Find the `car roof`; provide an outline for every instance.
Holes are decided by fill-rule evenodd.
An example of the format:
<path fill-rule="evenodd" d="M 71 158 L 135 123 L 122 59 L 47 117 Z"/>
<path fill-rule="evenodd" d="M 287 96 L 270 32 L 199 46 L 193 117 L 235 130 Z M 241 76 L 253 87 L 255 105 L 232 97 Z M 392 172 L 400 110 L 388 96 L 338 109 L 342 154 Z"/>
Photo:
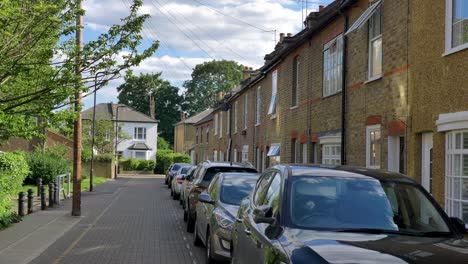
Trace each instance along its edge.
<path fill-rule="evenodd" d="M 219 162 L 205 161 L 204 160 L 203 165 L 208 168 L 213 167 L 232 167 L 243 168 L 247 168 L 256 169 L 249 163 L 231 162 Z"/>
<path fill-rule="evenodd" d="M 252 178 L 257 177 L 257 179 L 260 175 L 259 173 L 255 173 L 235 172 L 221 172 L 220 175 L 221 176 L 225 178 L 235 178 L 252 177 Z"/>
<path fill-rule="evenodd" d="M 279 167 L 284 166 L 290 169 L 291 173 L 290 175 L 294 177 L 299 176 L 315 176 L 319 177 L 323 176 L 330 177 L 363 178 L 373 178 L 380 181 L 385 181 L 389 180 L 394 181 L 399 181 L 413 183 L 418 183 L 413 179 L 403 174 L 377 169 L 372 169 L 364 167 L 352 166 L 341 166 L 325 165 L 303 164 L 288 164 L 286 165 L 279 165 Z"/>

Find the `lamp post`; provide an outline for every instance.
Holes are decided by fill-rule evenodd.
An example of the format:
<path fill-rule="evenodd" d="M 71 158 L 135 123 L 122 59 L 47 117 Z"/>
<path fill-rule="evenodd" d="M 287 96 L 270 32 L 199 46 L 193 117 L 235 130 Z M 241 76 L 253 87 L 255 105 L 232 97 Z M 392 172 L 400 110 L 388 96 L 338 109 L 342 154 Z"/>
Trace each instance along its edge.
<path fill-rule="evenodd" d="M 116 109 L 116 117 L 115 124 L 116 122 L 115 133 L 115 144 L 114 148 L 115 164 L 115 179 L 117 178 L 118 170 L 118 156 L 117 152 L 118 142 L 118 128 L 119 130 L 118 123 L 118 119 L 119 109 L 120 107 L 124 107 L 124 105 L 121 105 L 117 104 Z"/>
<path fill-rule="evenodd" d="M 94 86 L 94 101 L 93 108 L 92 127 L 92 137 L 91 152 L 92 150 L 91 157 L 91 161 L 89 191 L 91 192 L 93 191 L 93 187 L 94 167 L 94 155 L 95 135 L 95 129 L 96 109 L 96 102 L 97 84 L 97 80 L 99 75 L 105 75 L 106 73 L 104 72 L 100 72 L 95 75 Z"/>

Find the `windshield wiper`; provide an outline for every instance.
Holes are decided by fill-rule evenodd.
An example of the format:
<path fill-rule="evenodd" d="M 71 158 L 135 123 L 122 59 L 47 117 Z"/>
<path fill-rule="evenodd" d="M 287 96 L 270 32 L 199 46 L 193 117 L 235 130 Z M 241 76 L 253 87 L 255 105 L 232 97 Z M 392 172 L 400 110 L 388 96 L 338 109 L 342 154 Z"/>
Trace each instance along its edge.
<path fill-rule="evenodd" d="M 405 232 L 406 231 L 392 230 L 381 229 L 369 228 L 345 228 L 341 229 L 334 230 L 337 232 L 342 232 L 359 233 L 378 234 L 394 234 L 412 236 L 419 236 L 419 233 Z"/>

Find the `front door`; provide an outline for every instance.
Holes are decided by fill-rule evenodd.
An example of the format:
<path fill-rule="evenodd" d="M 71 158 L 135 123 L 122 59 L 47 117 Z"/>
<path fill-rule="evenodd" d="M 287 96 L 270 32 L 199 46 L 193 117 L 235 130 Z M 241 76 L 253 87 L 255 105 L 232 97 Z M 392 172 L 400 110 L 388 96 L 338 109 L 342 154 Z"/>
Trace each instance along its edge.
<path fill-rule="evenodd" d="M 432 131 L 427 133 L 423 133 L 422 136 L 422 144 L 421 148 L 422 152 L 421 159 L 421 183 L 424 188 L 429 192 L 432 193 L 432 170 L 433 148 L 433 135 Z"/>

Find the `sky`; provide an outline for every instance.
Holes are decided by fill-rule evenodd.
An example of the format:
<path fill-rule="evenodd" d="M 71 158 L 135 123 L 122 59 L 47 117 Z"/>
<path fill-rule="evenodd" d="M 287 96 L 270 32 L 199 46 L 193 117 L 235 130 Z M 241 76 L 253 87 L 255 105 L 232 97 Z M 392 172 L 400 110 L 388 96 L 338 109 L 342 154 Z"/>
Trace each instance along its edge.
<path fill-rule="evenodd" d="M 302 22 L 307 13 L 318 10 L 318 5 L 328 5 L 332 0 L 307 0 L 307 6 L 304 0 L 143 0 L 144 4 L 140 11 L 151 16 L 144 26 L 142 33 L 143 37 L 142 48 L 157 40 L 161 43 L 155 54 L 141 63 L 138 67 L 132 69 L 135 74 L 162 72 L 162 78 L 169 81 L 173 86 L 180 87 L 183 93 L 182 85 L 185 80 L 189 80 L 193 68 L 198 64 L 215 59 L 220 60 L 233 60 L 245 66 L 258 68 L 263 65 L 265 54 L 272 52 L 280 33 L 288 33 L 297 34 L 303 27 Z M 94 39 L 100 34 L 106 32 L 110 25 L 120 23 L 120 19 L 128 15 L 132 0 L 84 0 L 83 5 L 86 12 L 84 19 L 84 41 Z M 97 103 L 117 102 L 117 92 L 116 87 L 123 83 L 123 78 L 111 82 L 97 93 Z M 92 95 L 84 99 L 84 109 L 92 107 Z"/>

